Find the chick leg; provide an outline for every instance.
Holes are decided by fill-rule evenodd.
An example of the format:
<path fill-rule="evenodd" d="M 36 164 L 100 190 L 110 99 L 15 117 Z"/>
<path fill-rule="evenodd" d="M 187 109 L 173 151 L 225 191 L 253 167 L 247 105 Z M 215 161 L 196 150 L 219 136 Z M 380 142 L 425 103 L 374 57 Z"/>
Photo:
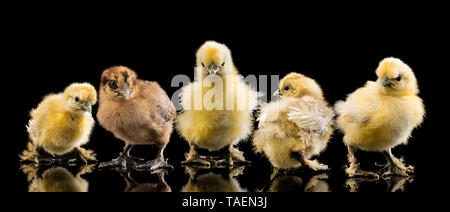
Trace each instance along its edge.
<path fill-rule="evenodd" d="M 348 160 L 350 164 L 346 169 L 345 171 L 349 177 L 373 177 L 378 179 L 379 177 L 379 175 L 377 173 L 366 171 L 361 170 L 358 163 L 354 153 L 355 153 L 356 149 L 356 148 L 352 146 L 348 146 Z"/>
<path fill-rule="evenodd" d="M 173 166 L 169 165 L 171 164 L 168 164 L 166 159 L 164 159 L 164 153 L 165 145 L 160 147 L 159 146 L 157 157 L 156 159 L 145 163 L 140 165 L 136 166 L 136 169 L 141 169 L 148 170 L 148 169 L 152 172 L 159 169 L 165 169 L 163 168 L 173 169 Z"/>
<path fill-rule="evenodd" d="M 196 164 L 208 167 L 211 167 L 211 163 L 208 161 L 202 158 L 201 157 L 198 153 L 196 149 L 195 145 L 191 144 L 190 147 L 190 151 L 187 155 L 186 153 L 186 160 L 181 163 L 183 165 L 191 165 Z"/>
<path fill-rule="evenodd" d="M 234 165 L 233 159 L 233 155 L 232 148 L 233 148 L 231 144 L 228 149 L 228 153 L 226 159 L 229 166 L 229 167 L 233 167 Z"/>
<path fill-rule="evenodd" d="M 406 166 L 401 160 L 397 158 L 392 154 L 391 149 L 387 151 L 383 152 L 384 155 L 387 161 L 387 163 L 383 168 L 381 171 L 383 172 L 382 174 L 383 178 L 394 175 L 406 177 L 410 176 L 409 175 L 414 173 L 414 167 L 412 166 Z"/>
<path fill-rule="evenodd" d="M 307 159 L 302 155 L 297 152 L 293 152 L 292 155 L 292 157 L 299 161 L 302 165 L 303 166 L 305 166 L 315 171 L 324 171 L 329 169 L 328 166 L 320 163 L 316 160 L 311 160 Z"/>
<path fill-rule="evenodd" d="M 53 164 L 57 162 L 56 157 L 56 156 L 51 154 L 46 151 L 41 147 L 37 147 L 36 149 L 36 153 L 35 162 L 40 165 L 49 165 Z"/>
<path fill-rule="evenodd" d="M 88 157 L 87 153 L 84 150 L 80 149 L 82 147 L 77 147 L 76 149 L 75 147 L 76 157 L 76 158 L 69 160 L 69 164 L 74 163 L 75 163 L 76 160 L 80 160 L 83 164 L 87 165 L 88 163 Z M 86 155 L 84 154 L 86 153 Z"/>
<path fill-rule="evenodd" d="M 125 168 L 136 165 L 136 163 L 134 160 L 135 158 L 131 156 L 130 157 L 130 152 L 134 146 L 135 145 L 126 145 L 124 149 L 124 152 L 117 158 L 109 162 L 100 163 L 99 168 L 117 167 L 121 167 Z"/>

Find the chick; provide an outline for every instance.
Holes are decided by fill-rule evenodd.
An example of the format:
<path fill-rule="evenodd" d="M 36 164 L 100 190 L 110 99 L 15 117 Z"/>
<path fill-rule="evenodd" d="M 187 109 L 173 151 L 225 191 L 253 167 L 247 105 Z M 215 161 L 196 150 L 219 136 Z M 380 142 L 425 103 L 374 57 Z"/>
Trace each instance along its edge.
<path fill-rule="evenodd" d="M 258 129 L 254 132 L 253 142 L 256 152 L 263 152 L 274 167 L 274 174 L 271 178 L 275 176 L 279 169 L 287 169 L 296 168 L 303 166 L 315 170 L 325 170 L 329 168 L 325 165 L 320 163 L 315 160 L 310 160 L 310 158 L 319 154 L 326 148 L 333 131 L 332 127 L 333 123 L 334 112 L 325 100 L 320 86 L 312 79 L 301 74 L 295 73 L 291 73 L 280 81 L 279 89 L 274 95 L 281 95 L 280 99 L 263 106 L 260 115 Z"/>
<path fill-rule="evenodd" d="M 357 149 L 375 152 L 382 152 L 387 160 L 387 164 L 382 171 L 384 176 L 389 175 L 396 175 L 407 176 L 413 173 L 414 167 L 406 165 L 399 159 L 393 156 L 391 149 L 401 144 L 407 144 L 409 138 L 413 129 L 420 125 L 423 121 L 425 113 L 423 102 L 418 96 L 419 91 L 416 78 L 411 68 L 400 60 L 395 58 L 385 58 L 379 65 L 376 71 L 378 78 L 376 82 L 370 81 L 363 87 L 350 94 L 345 102 L 341 101 L 336 103 L 335 108 L 338 115 L 337 122 L 337 126 L 344 134 L 343 142 L 348 146 L 348 158 L 350 165 L 345 171 L 350 177 L 361 176 L 370 176 L 379 177 L 378 173 L 363 171 L 360 169 L 354 154 Z"/>
<path fill-rule="evenodd" d="M 106 69 L 101 76 L 100 93 L 99 101 L 100 101 L 97 117 L 99 124 L 107 130 L 113 133 L 115 137 L 125 142 L 124 152 L 116 159 L 110 162 L 100 164 L 100 167 L 115 167 L 119 166 L 126 167 L 133 167 L 141 169 L 149 169 L 152 171 L 161 168 L 169 168 L 171 167 L 164 158 L 164 150 L 169 141 L 173 128 L 173 121 L 176 115 L 176 110 L 166 93 L 157 82 L 145 81 L 137 78 L 137 74 L 129 68 L 121 66 Z M 156 145 L 158 148 L 158 154 L 156 159 L 143 164 L 137 164 L 130 155 L 130 151 L 136 145 Z"/>
<path fill-rule="evenodd" d="M 95 88 L 91 85 L 87 83 L 74 83 L 69 86 L 61 93 L 47 95 L 35 110 L 34 108 L 30 113 L 31 118 L 27 127 L 30 138 L 32 142 L 28 144 L 28 149 L 24 151 L 20 158 L 23 160 L 33 160 L 41 148 L 54 157 L 66 154 L 74 150 L 78 153 L 78 158 L 86 163 L 88 159 L 96 161 L 92 151 L 86 150 L 80 147 L 88 142 L 90 134 L 95 122 L 91 114 L 91 109 L 97 100 L 97 94 Z"/>
<path fill-rule="evenodd" d="M 226 163 L 231 166 L 236 162 L 241 163 L 246 161 L 242 153 L 234 147 L 238 142 L 248 137 L 252 131 L 252 125 L 253 119 L 252 112 L 256 107 L 258 103 L 258 93 L 250 88 L 239 74 L 233 63 L 231 52 L 227 46 L 213 41 L 209 41 L 200 47 L 197 53 L 196 70 L 196 81 L 184 87 L 180 95 L 181 103 L 183 110 L 176 120 L 176 128 L 179 133 L 190 145 L 190 151 L 186 159 L 182 164 L 189 164 L 198 163 L 207 166 L 211 166 L 212 161 L 203 160 L 196 148 L 205 149 L 211 152 L 215 152 L 227 148 Z"/>

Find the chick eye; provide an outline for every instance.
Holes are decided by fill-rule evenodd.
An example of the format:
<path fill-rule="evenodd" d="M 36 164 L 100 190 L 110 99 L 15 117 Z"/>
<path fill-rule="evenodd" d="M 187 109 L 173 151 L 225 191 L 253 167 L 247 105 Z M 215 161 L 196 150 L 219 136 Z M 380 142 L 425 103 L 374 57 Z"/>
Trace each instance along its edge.
<path fill-rule="evenodd" d="M 75 97 L 74 101 L 75 100 L 77 102 L 81 101 L 80 100 L 79 97 Z"/>
<path fill-rule="evenodd" d="M 225 64 L 225 63 L 224 61 L 221 65 L 223 68 Z"/>
<path fill-rule="evenodd" d="M 289 86 L 285 86 L 284 89 L 286 91 L 287 91 L 291 88 Z"/>
<path fill-rule="evenodd" d="M 109 82 L 109 86 L 113 89 L 117 89 L 118 88 L 117 83 L 115 80 L 113 80 Z"/>
<path fill-rule="evenodd" d="M 201 63 L 202 66 L 205 67 L 204 63 Z"/>
<path fill-rule="evenodd" d="M 401 81 L 402 79 L 402 75 L 400 74 L 394 79 L 397 81 Z"/>

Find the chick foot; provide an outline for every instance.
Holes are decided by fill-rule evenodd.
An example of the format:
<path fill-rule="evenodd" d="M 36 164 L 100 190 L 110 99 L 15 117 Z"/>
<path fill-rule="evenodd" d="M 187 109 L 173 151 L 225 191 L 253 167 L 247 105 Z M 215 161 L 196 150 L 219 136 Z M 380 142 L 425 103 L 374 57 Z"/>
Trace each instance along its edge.
<path fill-rule="evenodd" d="M 149 170 L 152 172 L 161 169 L 173 169 L 173 166 L 169 164 L 168 164 L 167 160 L 157 158 L 157 159 L 150 161 L 147 162 L 143 164 L 137 165 L 136 168 L 138 170 Z"/>
<path fill-rule="evenodd" d="M 149 170 L 152 172 L 159 169 L 173 169 L 173 166 L 169 164 L 168 164 L 167 160 L 164 159 L 164 155 L 163 155 L 165 147 L 160 147 L 158 151 L 158 155 L 156 159 L 151 161 L 149 161 L 143 164 L 137 165 L 136 168 L 138 170 Z"/>
<path fill-rule="evenodd" d="M 117 167 L 128 168 L 133 168 L 137 166 L 139 164 L 145 161 L 144 159 L 134 157 L 130 156 L 130 152 L 134 145 L 130 145 L 125 147 L 125 151 L 117 158 L 109 162 L 106 162 L 100 163 L 99 168 L 113 168 Z"/>
<path fill-rule="evenodd" d="M 292 155 L 292 157 L 296 159 L 304 166 L 315 171 L 325 171 L 329 170 L 329 167 L 326 165 L 320 163 L 316 160 L 311 160 L 307 159 L 303 156 L 297 152 L 293 152 Z"/>
<path fill-rule="evenodd" d="M 352 146 L 348 146 L 348 160 L 350 164 L 345 170 L 345 171 L 348 176 L 352 178 L 355 177 L 360 177 L 364 178 L 369 177 L 379 179 L 380 177 L 378 173 L 368 171 L 364 171 L 360 169 L 359 165 L 355 156 L 356 148 Z"/>
<path fill-rule="evenodd" d="M 361 170 L 358 164 L 356 163 L 351 163 L 345 170 L 346 174 L 351 178 L 374 178 L 378 180 L 380 178 L 379 174 L 378 174 L 374 172 Z"/>
<path fill-rule="evenodd" d="M 212 166 L 211 165 L 211 164 L 208 160 L 204 159 L 199 156 L 195 157 L 190 157 L 181 163 L 183 165 L 198 165 L 208 167 Z"/>
<path fill-rule="evenodd" d="M 234 164 L 232 163 L 245 164 L 251 164 L 251 162 L 246 160 L 243 154 L 243 152 L 232 146 L 231 145 L 229 150 L 231 155 L 232 162 L 231 160 L 229 163 L 229 165 L 231 166 Z"/>
<path fill-rule="evenodd" d="M 392 150 L 389 150 L 383 153 L 387 161 L 387 165 L 383 165 L 375 164 L 381 167 L 380 173 L 382 173 L 382 178 L 386 178 L 390 176 L 397 176 L 408 177 L 414 173 L 414 167 L 405 165 L 400 159 L 394 157 L 391 151 Z"/>
<path fill-rule="evenodd" d="M 90 162 L 87 161 L 96 161 L 95 154 L 92 150 L 87 150 L 83 148 L 79 147 L 74 149 L 75 158 L 69 159 L 68 163 L 70 164 L 68 165 L 76 165 L 77 163 L 77 161 L 79 161 L 83 164 L 86 165 Z"/>
<path fill-rule="evenodd" d="M 302 162 L 311 169 L 315 171 L 324 171 L 329 170 L 329 167 L 327 165 L 319 163 L 317 160 L 310 160 L 306 159 Z"/>
<path fill-rule="evenodd" d="M 117 167 L 128 168 L 132 168 L 136 167 L 139 163 L 145 161 L 142 159 L 124 155 L 122 153 L 122 155 L 115 159 L 109 162 L 106 162 L 100 163 L 99 168 L 113 168 Z"/>
<path fill-rule="evenodd" d="M 198 165 L 206 167 L 211 167 L 214 162 L 209 159 L 210 158 L 200 156 L 196 149 L 197 148 L 193 145 L 191 145 L 189 153 L 184 156 L 186 156 L 186 160 L 180 163 L 183 165 Z"/>

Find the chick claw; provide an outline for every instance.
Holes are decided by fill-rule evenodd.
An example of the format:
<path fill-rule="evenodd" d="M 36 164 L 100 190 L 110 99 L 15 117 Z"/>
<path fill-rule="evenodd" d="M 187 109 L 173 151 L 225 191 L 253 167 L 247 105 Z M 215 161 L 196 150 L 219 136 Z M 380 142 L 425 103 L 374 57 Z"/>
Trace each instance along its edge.
<path fill-rule="evenodd" d="M 380 178 L 379 174 L 378 174 L 374 172 L 366 171 L 361 170 L 358 164 L 351 163 L 349 167 L 347 167 L 345 171 L 349 177 L 353 178 L 357 177 L 361 177 L 366 178 L 364 177 L 369 177 L 373 178 L 378 179 Z"/>
<path fill-rule="evenodd" d="M 307 166 L 315 171 L 324 171 L 329 170 L 329 167 L 327 165 L 319 163 L 317 160 L 309 160 L 305 159 L 304 162 L 306 166 L 307 164 Z"/>
<path fill-rule="evenodd" d="M 134 167 L 140 162 L 144 161 L 144 159 L 134 157 L 130 156 L 125 156 L 127 155 L 123 154 L 122 155 L 115 159 L 109 162 L 106 162 L 100 163 L 99 168 L 111 168 L 120 167 L 125 168 Z"/>
<path fill-rule="evenodd" d="M 383 168 L 379 171 L 382 173 L 382 178 L 386 178 L 389 176 L 397 176 L 408 177 L 412 174 L 414 173 L 414 167 L 412 166 L 407 166 L 403 163 L 402 159 L 395 158 L 390 151 L 386 153 L 385 152 L 386 161 L 387 159 L 387 164 L 385 165 L 381 165 L 377 164 L 375 165 L 380 166 Z"/>
<path fill-rule="evenodd" d="M 196 154 L 197 155 L 194 155 L 186 154 L 186 160 L 180 163 L 183 165 L 199 165 L 207 167 L 211 167 L 211 160 L 205 157 L 202 157 Z"/>
<path fill-rule="evenodd" d="M 414 167 L 411 166 L 405 167 L 406 166 L 400 167 L 396 165 L 387 163 L 386 165 L 382 166 L 378 164 L 376 165 L 383 167 L 380 171 L 382 174 L 382 178 L 385 179 L 389 177 L 390 176 L 395 176 L 407 177 L 411 176 L 409 175 L 414 173 Z"/>

